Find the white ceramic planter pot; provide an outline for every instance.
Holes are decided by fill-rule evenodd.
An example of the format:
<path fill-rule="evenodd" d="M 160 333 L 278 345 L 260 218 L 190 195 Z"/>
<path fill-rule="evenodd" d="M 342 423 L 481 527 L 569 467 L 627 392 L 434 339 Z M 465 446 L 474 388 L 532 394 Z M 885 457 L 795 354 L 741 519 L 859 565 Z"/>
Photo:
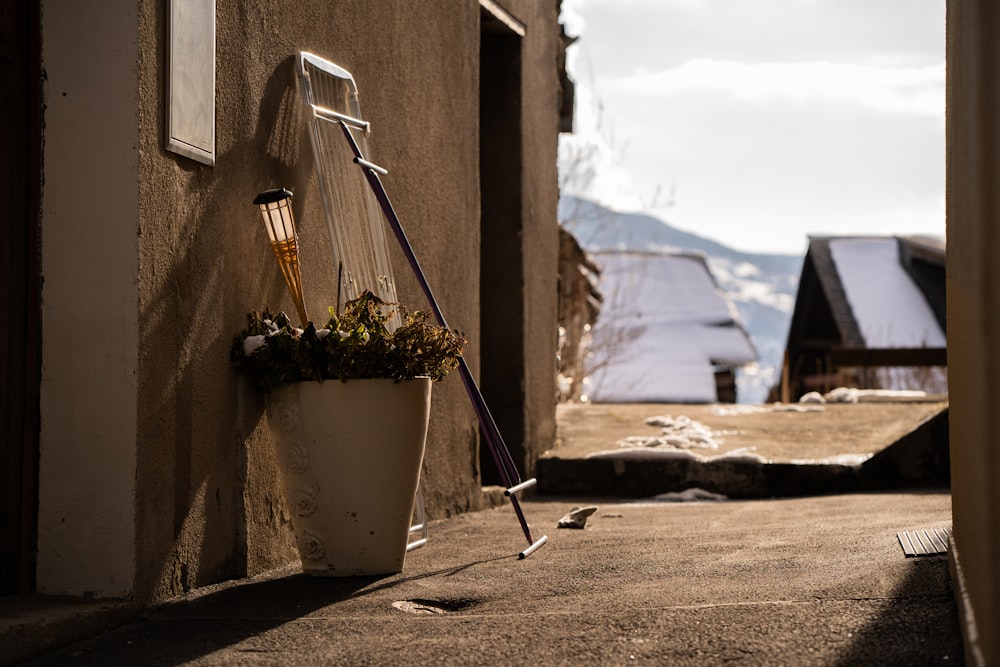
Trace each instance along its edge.
<path fill-rule="evenodd" d="M 312 382 L 284 385 L 267 396 L 267 413 L 287 503 L 293 515 L 292 521 L 305 573 L 326 576 L 352 576 L 396 573 L 402 570 L 423 455 L 430 410 L 431 380 L 427 377 L 397 383 L 388 379 Z"/>

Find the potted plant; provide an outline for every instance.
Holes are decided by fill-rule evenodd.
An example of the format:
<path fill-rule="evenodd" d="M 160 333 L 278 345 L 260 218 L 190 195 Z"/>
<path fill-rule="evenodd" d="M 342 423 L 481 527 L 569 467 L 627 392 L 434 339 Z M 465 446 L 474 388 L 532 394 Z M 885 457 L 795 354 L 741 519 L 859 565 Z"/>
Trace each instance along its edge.
<path fill-rule="evenodd" d="M 431 385 L 456 367 L 466 341 L 457 333 L 429 323 L 430 315 L 423 311 L 411 313 L 368 292 L 346 303 L 340 315 L 331 307 L 327 323 L 318 329 L 311 322 L 297 329 L 285 314 L 250 312 L 247 317 L 247 328 L 235 339 L 231 357 L 235 369 L 247 376 L 252 386 L 265 393 L 268 422 L 276 452 L 285 499 L 293 515 L 293 526 L 305 573 L 334 576 L 386 574 L 402 571 L 416 490 L 418 485 L 430 408 Z M 395 306 L 403 323 L 391 332 L 387 326 Z"/>

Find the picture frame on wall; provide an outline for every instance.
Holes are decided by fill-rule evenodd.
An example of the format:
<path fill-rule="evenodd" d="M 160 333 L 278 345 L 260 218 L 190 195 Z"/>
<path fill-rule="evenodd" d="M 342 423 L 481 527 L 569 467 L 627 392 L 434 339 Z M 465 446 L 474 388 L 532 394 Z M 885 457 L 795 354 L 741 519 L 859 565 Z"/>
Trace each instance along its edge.
<path fill-rule="evenodd" d="M 168 11 L 166 123 L 166 149 L 209 166 L 215 165 L 215 0 L 168 0 Z"/>

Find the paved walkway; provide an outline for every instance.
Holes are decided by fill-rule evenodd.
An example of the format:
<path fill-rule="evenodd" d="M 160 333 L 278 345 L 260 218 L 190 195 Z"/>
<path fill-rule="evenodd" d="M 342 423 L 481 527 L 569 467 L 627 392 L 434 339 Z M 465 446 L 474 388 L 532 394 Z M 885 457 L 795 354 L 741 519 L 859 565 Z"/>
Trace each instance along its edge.
<path fill-rule="evenodd" d="M 409 554 L 402 574 L 378 578 L 319 579 L 302 576 L 295 564 L 253 579 L 224 583 L 141 613 L 122 603 L 41 600 L 36 608 L 0 601 L 0 665 L 71 637 L 119 628 L 34 658 L 33 665 L 537 665 L 962 665 L 962 649 L 946 555 L 905 558 L 896 533 L 951 526 L 950 494 L 941 485 L 899 486 L 899 462 L 923 461 L 916 472 L 941 464 L 940 438 L 947 433 L 945 403 L 899 405 L 835 405 L 818 412 L 753 411 L 727 415 L 710 406 L 562 406 L 559 411 L 561 444 L 540 463 L 540 488 L 551 492 L 559 479 L 577 484 L 572 495 L 539 495 L 522 503 L 535 535 L 547 534 L 550 542 L 521 562 L 515 555 L 526 545 L 510 506 L 433 522 L 428 545 Z M 785 470 L 806 493 L 819 490 L 834 477 L 809 478 L 811 467 L 793 461 L 875 453 L 868 468 L 897 475 L 892 491 L 836 493 L 778 499 L 683 503 L 624 498 L 698 486 L 732 490 L 741 478 L 764 488 L 789 482 L 773 471 Z M 647 416 L 685 416 L 709 426 L 720 445 L 711 455 L 729 454 L 737 463 L 684 463 L 684 476 L 672 479 L 677 465 L 613 455 L 593 470 L 588 456 L 629 436 L 660 435 L 660 428 L 644 424 Z M 584 530 L 556 529 L 558 519 L 575 506 L 597 505 Z M 909 435 L 921 424 L 931 425 L 920 438 Z M 618 485 L 592 492 L 612 476 Z"/>
<path fill-rule="evenodd" d="M 523 561 L 515 558 L 524 541 L 510 506 L 432 523 L 430 544 L 409 554 L 402 574 L 383 578 L 312 579 L 288 569 L 262 577 L 217 586 L 147 612 L 135 623 L 36 659 L 34 665 L 538 665 L 869 665 L 963 664 L 946 556 L 905 558 L 896 538 L 897 531 L 950 526 L 950 496 L 945 492 L 838 495 L 780 500 L 694 503 L 599 502 L 585 530 L 556 529 L 558 519 L 581 499 L 528 501 L 523 505 L 536 533 L 548 533 L 549 543 Z"/>

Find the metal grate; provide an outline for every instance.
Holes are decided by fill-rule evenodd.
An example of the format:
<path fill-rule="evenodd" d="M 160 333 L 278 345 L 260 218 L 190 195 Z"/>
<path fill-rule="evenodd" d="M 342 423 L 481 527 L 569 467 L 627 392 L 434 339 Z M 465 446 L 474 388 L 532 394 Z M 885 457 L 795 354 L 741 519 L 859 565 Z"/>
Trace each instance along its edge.
<path fill-rule="evenodd" d="M 897 533 L 897 537 L 906 557 L 939 555 L 947 553 L 951 534 L 951 528 L 936 528 L 923 530 L 906 531 Z"/>

